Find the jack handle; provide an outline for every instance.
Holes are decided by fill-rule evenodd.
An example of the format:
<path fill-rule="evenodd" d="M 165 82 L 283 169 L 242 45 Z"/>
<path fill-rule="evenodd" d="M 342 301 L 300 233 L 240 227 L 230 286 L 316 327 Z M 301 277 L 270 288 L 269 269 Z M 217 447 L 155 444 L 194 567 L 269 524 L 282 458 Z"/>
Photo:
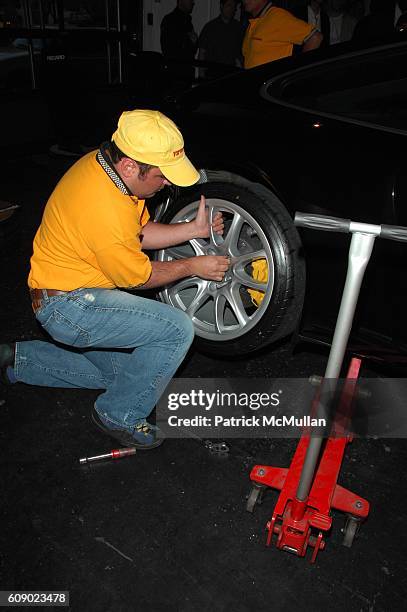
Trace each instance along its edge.
<path fill-rule="evenodd" d="M 296 212 L 294 222 L 297 227 L 303 227 L 311 229 L 317 229 L 325 231 L 348 233 L 354 233 L 356 232 L 374 234 L 378 237 L 401 242 L 407 242 L 407 227 L 392 225 L 376 225 L 354 222 L 349 219 L 335 217 L 308 213 Z"/>

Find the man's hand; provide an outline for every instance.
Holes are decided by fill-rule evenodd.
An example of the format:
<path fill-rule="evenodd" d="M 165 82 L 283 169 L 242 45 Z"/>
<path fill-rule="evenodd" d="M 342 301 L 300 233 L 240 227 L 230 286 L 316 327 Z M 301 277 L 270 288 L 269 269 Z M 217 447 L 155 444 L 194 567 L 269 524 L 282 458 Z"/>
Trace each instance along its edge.
<path fill-rule="evenodd" d="M 195 218 L 191 223 L 193 229 L 194 237 L 199 238 L 208 238 L 210 235 L 210 226 L 208 216 L 208 212 L 205 207 L 206 207 L 206 201 L 204 196 L 202 194 L 197 214 Z M 213 230 L 217 235 L 223 235 L 224 225 L 222 213 L 218 212 L 213 218 L 212 225 Z"/>
<path fill-rule="evenodd" d="M 315 30 L 311 35 L 303 44 L 302 48 L 302 52 L 305 52 L 313 50 L 319 48 L 321 44 L 323 39 L 323 35 L 317 30 Z"/>
<path fill-rule="evenodd" d="M 208 280 L 222 281 L 230 265 L 230 259 L 226 256 L 221 256 L 208 255 L 204 256 L 197 256 L 188 260 L 191 275 L 200 277 L 200 278 Z"/>
<path fill-rule="evenodd" d="M 184 259 L 165 262 L 152 261 L 151 264 L 152 271 L 149 280 L 143 285 L 138 287 L 138 289 L 147 289 L 164 286 L 181 279 L 191 276 L 197 276 L 205 280 L 222 281 L 226 272 L 230 265 L 230 258 L 226 256 L 203 255 Z"/>
<path fill-rule="evenodd" d="M 179 244 L 195 238 L 208 238 L 210 235 L 210 226 L 208 218 L 208 212 L 205 208 L 205 197 L 201 195 L 201 199 L 196 217 L 193 221 L 189 222 L 169 224 L 165 224 L 149 221 L 142 229 L 141 235 L 143 249 L 160 249 Z M 223 235 L 224 225 L 222 213 L 218 212 L 214 216 L 212 223 L 213 230 L 216 234 Z"/>

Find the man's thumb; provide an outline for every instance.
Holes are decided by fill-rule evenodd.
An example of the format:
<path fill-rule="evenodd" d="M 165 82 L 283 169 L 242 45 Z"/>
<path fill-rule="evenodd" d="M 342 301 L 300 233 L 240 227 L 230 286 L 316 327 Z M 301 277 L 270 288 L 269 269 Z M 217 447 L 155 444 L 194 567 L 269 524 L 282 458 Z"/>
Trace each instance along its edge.
<path fill-rule="evenodd" d="M 205 197 L 206 196 L 201 195 L 201 197 L 198 212 L 202 214 L 204 213 L 205 209 L 206 202 Z"/>

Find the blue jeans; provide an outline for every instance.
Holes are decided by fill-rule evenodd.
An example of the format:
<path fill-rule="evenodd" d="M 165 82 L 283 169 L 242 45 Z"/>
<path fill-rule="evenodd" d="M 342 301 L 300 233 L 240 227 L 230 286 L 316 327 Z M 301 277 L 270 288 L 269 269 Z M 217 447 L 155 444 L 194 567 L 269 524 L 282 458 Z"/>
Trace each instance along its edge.
<path fill-rule="evenodd" d="M 165 304 L 117 290 L 97 289 L 77 289 L 67 294 L 44 299 L 42 307 L 35 314 L 42 326 L 58 344 L 38 340 L 16 343 L 15 376 L 17 380 L 28 384 L 55 387 L 105 389 L 104 393 L 98 397 L 95 405 L 97 412 L 115 428 L 119 427 L 128 429 L 147 417 L 184 358 L 192 342 L 194 333 L 191 320 L 184 312 Z"/>

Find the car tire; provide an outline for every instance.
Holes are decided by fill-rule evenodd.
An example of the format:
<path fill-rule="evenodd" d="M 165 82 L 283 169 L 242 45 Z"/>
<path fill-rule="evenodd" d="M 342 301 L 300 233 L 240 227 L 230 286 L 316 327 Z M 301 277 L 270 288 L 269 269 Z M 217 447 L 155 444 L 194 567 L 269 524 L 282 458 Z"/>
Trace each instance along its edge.
<path fill-rule="evenodd" d="M 224 238 L 197 239 L 183 245 L 162 250 L 156 253 L 155 258 L 160 261 L 169 261 L 202 254 L 228 254 L 233 258 L 229 276 L 225 276 L 225 284 L 194 278 L 183 279 L 161 290 L 159 299 L 185 311 L 190 315 L 195 327 L 197 348 L 202 351 L 222 355 L 240 355 L 258 350 L 291 334 L 295 329 L 301 315 L 305 289 L 305 264 L 300 252 L 300 239 L 292 220 L 286 209 L 276 195 L 264 187 L 256 184 L 236 185 L 226 182 L 211 182 L 187 190 L 168 209 L 161 220 L 165 223 L 174 223 L 191 220 L 195 217 L 201 194 L 205 195 L 210 216 L 221 210 L 225 221 Z M 253 277 L 253 261 L 267 261 L 267 282 L 255 281 Z M 254 303 L 249 289 L 261 290 L 262 299 L 257 307 Z"/>

